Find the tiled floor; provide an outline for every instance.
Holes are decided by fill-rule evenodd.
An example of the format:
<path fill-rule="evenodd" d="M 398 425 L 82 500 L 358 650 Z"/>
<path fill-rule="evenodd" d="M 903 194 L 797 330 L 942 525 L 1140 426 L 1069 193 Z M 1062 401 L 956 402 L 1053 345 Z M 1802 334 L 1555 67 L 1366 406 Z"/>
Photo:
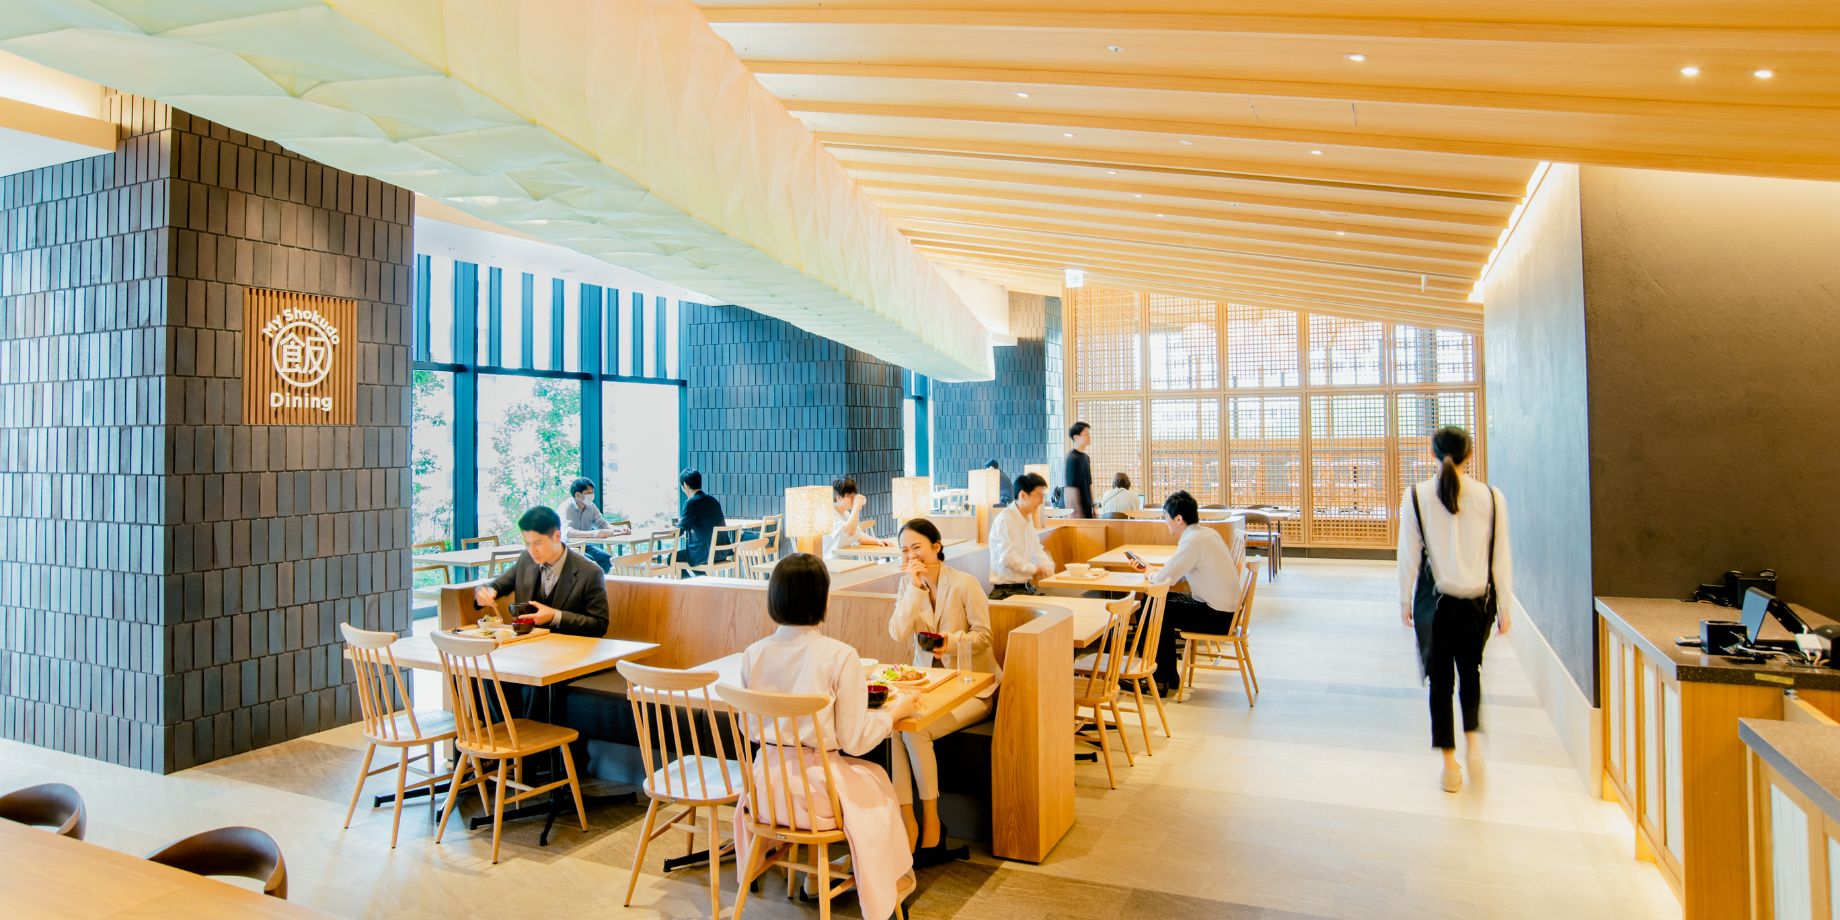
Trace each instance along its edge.
<path fill-rule="evenodd" d="M 1489 645 L 1484 716 L 1491 749 L 1488 781 L 1454 796 L 1441 793 L 1408 632 L 1395 619 L 1389 564 L 1296 560 L 1272 583 L 1260 585 L 1253 636 L 1264 691 L 1256 710 L 1249 709 L 1233 674 L 1209 674 L 1191 701 L 1170 708 L 1176 737 L 1120 774 L 1120 789 L 1107 790 L 1098 765 L 1078 768 L 1079 821 L 1045 864 L 1037 866 L 979 859 L 922 873 L 910 916 L 970 920 L 1105 920 L 1109 918 L 1673 918 L 1680 908 L 1653 867 L 1634 861 L 1629 825 L 1617 809 L 1585 795 L 1505 641 Z M 642 806 L 609 804 L 590 811 L 590 833 L 559 829 L 552 847 L 538 848 L 535 822 L 508 824 L 503 863 L 489 864 L 489 834 L 450 831 L 436 848 L 425 806 L 406 809 L 400 848 L 388 848 L 389 812 L 361 813 L 350 832 L 338 828 L 362 746 L 350 727 L 161 778 L 0 741 L 0 789 L 57 778 L 74 783 L 90 802 L 92 842 L 141 853 L 176 835 L 216 825 L 247 823 L 275 832 L 288 856 L 293 899 L 353 917 L 586 916 L 619 911 Z M 706 870 L 688 869 L 666 878 L 651 858 L 631 914 L 685 918 L 707 915 Z M 771 894 L 749 899 L 748 918 L 816 918 L 816 911 Z M 723 902 L 732 906 L 734 886 L 729 870 Z"/>

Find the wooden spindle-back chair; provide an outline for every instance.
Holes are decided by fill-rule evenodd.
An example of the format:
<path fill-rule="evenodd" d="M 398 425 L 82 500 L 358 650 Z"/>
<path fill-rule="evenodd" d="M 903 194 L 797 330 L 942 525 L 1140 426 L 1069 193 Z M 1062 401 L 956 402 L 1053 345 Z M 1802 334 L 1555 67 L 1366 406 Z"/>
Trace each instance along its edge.
<path fill-rule="evenodd" d="M 454 715 L 440 710 L 414 710 L 407 705 L 411 694 L 390 648 L 398 638 L 396 633 L 362 630 L 346 622 L 340 625 L 354 672 L 356 689 L 367 746 L 343 826 L 348 829 L 367 778 L 392 769 L 387 763 L 373 770 L 370 765 L 379 746 L 398 750 L 391 846 L 396 847 L 405 792 L 434 786 L 447 778 L 437 758 L 436 746 L 456 736 Z M 414 783 L 405 783 L 411 772 L 419 778 Z M 421 753 L 410 754 L 414 748 L 423 748 Z"/>

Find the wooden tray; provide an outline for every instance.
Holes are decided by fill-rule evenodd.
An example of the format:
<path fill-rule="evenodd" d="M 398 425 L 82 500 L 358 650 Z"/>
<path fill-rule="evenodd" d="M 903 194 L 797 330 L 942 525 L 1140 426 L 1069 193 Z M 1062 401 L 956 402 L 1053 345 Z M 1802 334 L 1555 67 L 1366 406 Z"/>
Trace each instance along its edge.
<path fill-rule="evenodd" d="M 500 647 L 549 635 L 552 631 L 543 627 L 534 627 L 530 633 L 520 636 L 516 636 L 506 639 L 496 639 L 498 646 Z M 491 636 L 482 635 L 476 627 L 461 629 L 459 635 L 476 638 L 487 638 Z"/>

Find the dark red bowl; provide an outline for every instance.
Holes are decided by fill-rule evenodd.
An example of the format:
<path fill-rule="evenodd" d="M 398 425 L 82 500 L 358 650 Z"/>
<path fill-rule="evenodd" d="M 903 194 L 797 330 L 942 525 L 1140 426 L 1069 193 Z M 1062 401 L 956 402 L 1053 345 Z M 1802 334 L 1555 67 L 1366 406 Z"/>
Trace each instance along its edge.
<path fill-rule="evenodd" d="M 920 648 L 925 651 L 934 651 L 942 647 L 945 640 L 945 635 L 933 632 L 919 632 L 916 637 Z"/>

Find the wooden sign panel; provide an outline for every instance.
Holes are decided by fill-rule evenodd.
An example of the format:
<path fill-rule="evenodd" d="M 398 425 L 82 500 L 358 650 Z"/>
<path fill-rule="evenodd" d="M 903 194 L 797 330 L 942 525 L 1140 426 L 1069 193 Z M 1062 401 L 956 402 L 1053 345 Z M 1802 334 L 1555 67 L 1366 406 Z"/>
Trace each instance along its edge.
<path fill-rule="evenodd" d="M 356 302 L 352 300 L 261 289 L 247 289 L 245 296 L 244 330 L 243 422 L 254 425 L 349 425 L 355 423 L 356 371 Z"/>

